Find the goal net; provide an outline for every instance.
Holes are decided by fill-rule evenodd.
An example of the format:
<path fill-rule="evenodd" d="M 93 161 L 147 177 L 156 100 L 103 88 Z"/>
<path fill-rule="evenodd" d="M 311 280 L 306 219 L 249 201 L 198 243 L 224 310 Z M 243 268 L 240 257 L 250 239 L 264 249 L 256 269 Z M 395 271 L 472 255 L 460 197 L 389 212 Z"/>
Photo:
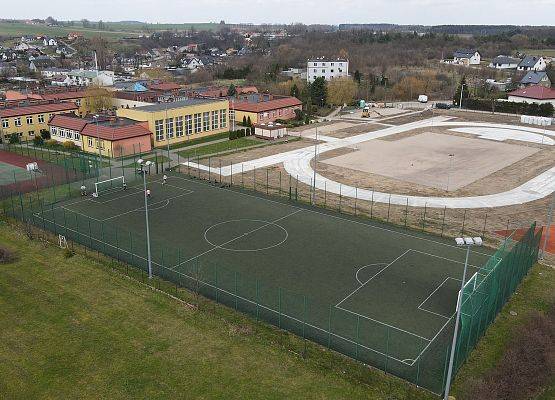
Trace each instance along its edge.
<path fill-rule="evenodd" d="M 95 190 L 93 193 L 93 197 L 98 197 L 101 195 L 111 191 L 125 189 L 126 185 L 124 176 L 116 177 L 102 181 L 96 182 L 95 185 Z"/>
<path fill-rule="evenodd" d="M 465 284 L 462 291 L 461 292 L 460 290 L 458 295 L 460 299 L 460 307 L 462 308 L 463 304 L 469 296 L 471 296 L 476 289 L 477 285 L 477 281 L 478 273 L 474 273 L 472 276 Z"/>

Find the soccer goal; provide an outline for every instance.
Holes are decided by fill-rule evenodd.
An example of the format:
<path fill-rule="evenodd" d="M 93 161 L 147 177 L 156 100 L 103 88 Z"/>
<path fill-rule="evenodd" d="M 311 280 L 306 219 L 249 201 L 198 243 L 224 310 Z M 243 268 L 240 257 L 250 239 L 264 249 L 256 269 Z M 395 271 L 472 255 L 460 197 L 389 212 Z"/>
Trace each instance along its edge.
<path fill-rule="evenodd" d="M 462 291 L 460 289 L 458 295 L 459 298 L 457 302 L 458 304 L 460 299 L 460 307 L 464 306 L 463 305 L 463 302 L 466 300 L 464 296 L 466 295 L 467 297 L 473 294 L 476 289 L 477 285 L 477 280 L 478 274 L 474 273 L 472 276 L 465 284 Z"/>
<path fill-rule="evenodd" d="M 120 176 L 116 177 L 102 181 L 96 182 L 95 185 L 95 190 L 93 193 L 93 197 L 99 197 L 99 195 L 116 190 L 126 189 L 125 176 Z"/>

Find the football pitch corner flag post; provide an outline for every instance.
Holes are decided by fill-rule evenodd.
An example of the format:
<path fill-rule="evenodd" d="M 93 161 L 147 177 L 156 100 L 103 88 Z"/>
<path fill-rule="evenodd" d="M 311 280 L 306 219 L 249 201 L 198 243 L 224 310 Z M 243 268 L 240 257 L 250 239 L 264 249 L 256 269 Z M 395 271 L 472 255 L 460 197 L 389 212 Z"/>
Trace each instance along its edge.
<path fill-rule="evenodd" d="M 142 158 L 137 161 L 141 168 L 141 173 L 143 177 L 144 194 L 145 212 L 146 233 L 147 243 L 147 252 L 148 272 L 148 276 L 150 280 L 152 277 L 152 262 L 151 258 L 150 235 L 149 228 L 148 205 L 148 200 L 146 182 L 146 172 L 145 167 L 149 168 L 152 163 L 149 161 L 144 161 Z"/>
<path fill-rule="evenodd" d="M 468 262 L 471 246 L 482 246 L 482 239 L 479 237 L 470 238 L 472 237 L 457 237 L 455 240 L 457 246 L 466 246 L 466 255 L 460 291 L 458 295 L 456 310 L 456 318 L 451 351 L 450 356 L 446 382 L 445 387 L 444 400 L 448 400 L 451 381 L 452 378 L 453 368 L 457 339 L 459 323 L 461 315 L 462 302 L 468 265 Z"/>

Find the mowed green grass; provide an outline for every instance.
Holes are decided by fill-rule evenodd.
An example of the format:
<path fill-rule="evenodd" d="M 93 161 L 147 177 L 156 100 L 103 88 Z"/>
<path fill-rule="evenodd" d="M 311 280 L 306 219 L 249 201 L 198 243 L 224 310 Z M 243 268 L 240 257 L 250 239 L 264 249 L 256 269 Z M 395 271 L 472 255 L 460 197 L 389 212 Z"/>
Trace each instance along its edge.
<path fill-rule="evenodd" d="M 0 225 L 0 243 L 17 253 L 18 261 L 0 267 L 0 391 L 3 398 L 14 399 L 104 398 L 115 399 L 141 398 L 148 399 L 368 399 L 437 399 L 434 395 L 419 390 L 399 380 L 309 343 L 306 358 L 300 357 L 304 345 L 300 338 L 284 333 L 208 301 L 200 300 L 199 308 L 192 308 L 110 270 L 108 265 L 82 255 L 64 259 L 61 249 L 37 240 L 32 241 L 12 226 Z"/>
<path fill-rule="evenodd" d="M 85 37 L 101 36 L 107 39 L 114 40 L 121 39 L 125 37 L 138 36 L 138 32 L 121 31 L 115 30 L 98 30 L 95 28 L 85 28 L 77 24 L 74 26 L 49 26 L 41 24 L 33 25 L 32 24 L 18 23 L 0 22 L 0 36 L 12 36 L 35 35 L 62 36 L 66 36 L 71 32 L 79 32 Z"/>
<path fill-rule="evenodd" d="M 268 141 L 258 140 L 254 138 L 243 137 L 237 139 L 214 143 L 186 150 L 178 151 L 179 155 L 184 158 L 191 157 L 189 158 L 202 157 L 208 155 L 232 151 L 259 145 L 270 144 Z"/>

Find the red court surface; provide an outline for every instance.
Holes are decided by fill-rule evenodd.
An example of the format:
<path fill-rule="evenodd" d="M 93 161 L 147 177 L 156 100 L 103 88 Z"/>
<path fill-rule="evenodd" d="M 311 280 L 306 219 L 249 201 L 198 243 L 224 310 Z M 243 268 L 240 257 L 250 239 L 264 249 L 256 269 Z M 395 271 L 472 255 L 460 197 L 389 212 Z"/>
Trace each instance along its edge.
<path fill-rule="evenodd" d="M 551 225 L 549 235 L 547 233 L 546 227 L 540 226 L 536 229 L 542 229 L 543 233 L 542 234 L 542 238 L 540 242 L 540 249 L 543 249 L 544 243 L 546 236 L 548 236 L 548 242 L 546 248 L 546 252 L 553 254 L 555 254 L 555 225 Z M 515 231 L 513 238 L 519 241 L 526 232 L 528 228 L 520 228 Z M 494 232 L 501 236 L 506 237 L 512 234 L 513 230 L 502 230 Z"/>

